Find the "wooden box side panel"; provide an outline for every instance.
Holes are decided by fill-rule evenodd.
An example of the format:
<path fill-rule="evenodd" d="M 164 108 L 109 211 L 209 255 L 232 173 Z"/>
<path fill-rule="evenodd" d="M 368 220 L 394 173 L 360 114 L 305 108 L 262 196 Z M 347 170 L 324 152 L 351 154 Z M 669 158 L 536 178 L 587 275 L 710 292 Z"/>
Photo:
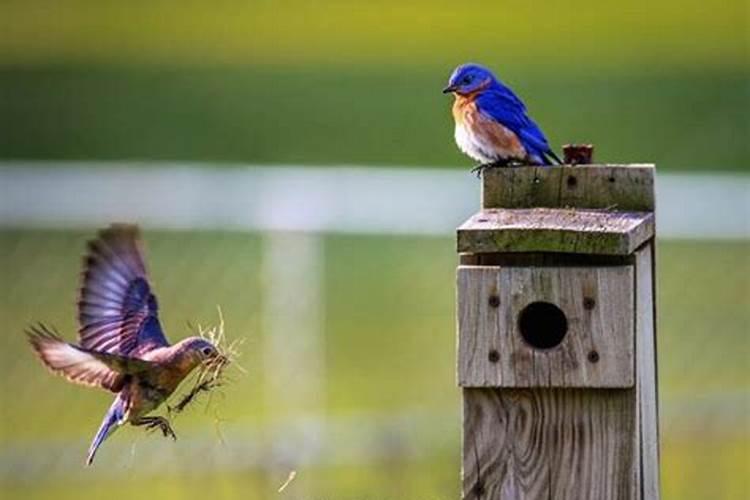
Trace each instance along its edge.
<path fill-rule="evenodd" d="M 578 207 L 585 208 L 614 209 L 624 211 L 654 211 L 654 165 L 635 165 L 595 165 L 573 166 L 536 167 L 530 166 L 488 169 L 484 171 L 482 186 L 482 208 Z"/>
<path fill-rule="evenodd" d="M 464 422 L 462 474 L 463 500 L 536 500 L 540 499 L 571 500 L 627 500 L 639 498 L 637 479 L 637 445 L 633 440 L 636 413 L 634 389 L 620 390 L 546 389 L 539 390 L 474 388 L 464 390 Z"/>
<path fill-rule="evenodd" d="M 634 286 L 633 265 L 604 267 L 524 267 L 458 266 L 458 383 L 465 387 L 632 387 L 634 383 Z M 539 301 L 549 302 L 560 308 L 567 318 L 568 332 L 560 345 L 550 349 L 536 349 L 527 344 L 519 331 L 518 316 L 528 304 Z"/>
<path fill-rule="evenodd" d="M 658 500 L 660 496 L 660 485 L 658 414 L 658 402 L 656 360 L 655 301 L 653 244 L 651 243 L 636 251 L 636 308 L 635 313 L 637 382 L 636 386 L 638 405 L 638 439 L 641 447 L 641 477 L 643 498 L 649 500 Z"/>

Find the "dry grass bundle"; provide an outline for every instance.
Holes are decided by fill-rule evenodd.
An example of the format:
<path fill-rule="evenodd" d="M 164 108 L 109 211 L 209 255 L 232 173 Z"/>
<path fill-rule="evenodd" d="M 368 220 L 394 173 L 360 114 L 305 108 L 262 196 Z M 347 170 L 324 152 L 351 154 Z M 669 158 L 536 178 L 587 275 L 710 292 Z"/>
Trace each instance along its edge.
<path fill-rule="evenodd" d="M 174 406 L 168 406 L 169 415 L 182 413 L 201 393 L 209 393 L 231 381 L 226 372 L 226 368 L 230 365 L 234 366 L 244 374 L 244 369 L 236 362 L 241 353 L 239 349 L 244 339 L 239 338 L 229 342 L 226 338 L 224 330 L 224 319 L 220 308 L 218 308 L 219 324 L 205 329 L 201 325 L 197 325 L 197 334 L 212 343 L 219 352 L 218 356 L 205 360 L 191 376 L 187 381 L 190 389 L 182 395 Z"/>

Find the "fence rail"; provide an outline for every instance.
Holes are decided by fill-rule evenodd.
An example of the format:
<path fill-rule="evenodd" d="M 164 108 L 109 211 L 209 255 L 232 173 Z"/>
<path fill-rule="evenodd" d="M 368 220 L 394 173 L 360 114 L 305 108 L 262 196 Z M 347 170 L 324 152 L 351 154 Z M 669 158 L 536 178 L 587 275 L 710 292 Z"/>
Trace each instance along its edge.
<path fill-rule="evenodd" d="M 147 162 L 38 162 L 0 161 L 0 227 L 95 227 L 117 220 L 132 220 L 153 228 L 178 229 L 216 229 L 250 231 L 290 231 L 374 234 L 451 235 L 458 224 L 475 211 L 480 183 L 467 171 L 421 168 L 398 168 L 270 166 L 235 165 L 223 168 L 207 164 Z M 735 174 L 682 174 L 662 173 L 657 177 L 657 196 L 660 201 L 658 220 L 659 234 L 664 238 L 718 239 L 750 239 L 750 176 Z"/>

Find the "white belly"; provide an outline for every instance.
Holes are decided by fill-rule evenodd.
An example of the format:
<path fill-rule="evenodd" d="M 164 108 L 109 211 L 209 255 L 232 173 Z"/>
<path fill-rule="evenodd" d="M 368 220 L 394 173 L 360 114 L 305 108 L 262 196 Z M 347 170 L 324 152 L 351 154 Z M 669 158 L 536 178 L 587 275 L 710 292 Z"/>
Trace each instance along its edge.
<path fill-rule="evenodd" d="M 493 154 L 493 148 L 491 144 L 484 144 L 480 137 L 475 134 L 470 133 L 463 124 L 456 123 L 454 134 L 456 144 L 463 153 L 475 160 L 483 164 L 491 163 L 500 159 L 498 155 Z"/>

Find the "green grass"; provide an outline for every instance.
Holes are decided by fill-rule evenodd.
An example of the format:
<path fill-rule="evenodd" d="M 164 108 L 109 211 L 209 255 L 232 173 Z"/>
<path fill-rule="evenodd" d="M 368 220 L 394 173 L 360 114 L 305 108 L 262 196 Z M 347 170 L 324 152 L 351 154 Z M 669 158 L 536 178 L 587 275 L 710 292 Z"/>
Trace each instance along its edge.
<path fill-rule="evenodd" d="M 453 455 L 425 441 L 423 458 L 367 466 L 302 468 L 295 492 L 307 492 L 305 498 L 454 498 L 457 493 L 460 396 L 454 381 L 454 272 L 456 260 L 451 239 L 332 236 L 325 238 L 324 288 L 327 383 L 323 406 L 331 416 L 394 412 L 415 409 L 455 423 Z M 665 499 L 704 499 L 709 491 L 717 498 L 739 499 L 748 486 L 745 473 L 750 442 L 746 427 L 727 428 L 725 411 L 743 404 L 738 398 L 750 388 L 747 376 L 748 343 L 748 243 L 662 242 L 659 246 L 659 350 L 663 482 Z M 79 441 L 82 454 L 107 405 L 110 396 L 70 385 L 47 374 L 32 357 L 21 332 L 31 322 L 41 320 L 57 325 L 71 340 L 74 335 L 74 300 L 80 254 L 88 232 L 4 231 L 0 233 L 0 282 L 5 290 L 0 312 L 6 340 L 0 354 L 0 378 L 14 402 L 0 406 L 0 446 L 28 446 Z M 279 414 L 263 391 L 267 369 L 262 360 L 263 326 L 258 313 L 263 299 L 260 273 L 261 237 L 252 235 L 200 232 L 146 232 L 148 259 L 161 306 L 163 323 L 170 338 L 177 339 L 189 333 L 186 322 L 215 323 L 217 303 L 222 306 L 229 336 L 246 336 L 243 363 L 250 372 L 225 390 L 226 399 L 218 405 L 222 417 L 238 428 L 273 423 Z M 7 481 L 2 487 L 8 498 L 25 497 L 51 498 L 94 498 L 105 489 L 112 500 L 152 492 L 183 499 L 203 494 L 201 484 L 222 497 L 267 498 L 285 478 L 251 471 L 236 474 L 211 468 L 211 457 L 223 453 L 219 446 L 207 453 L 206 471 L 198 475 L 172 466 L 162 478 L 142 478 L 123 468 L 107 481 L 93 471 L 88 478 L 30 484 Z M 175 454 L 192 439 L 214 431 L 213 415 L 196 410 L 176 420 L 182 440 L 164 444 Z M 105 445 L 102 456 L 128 458 L 139 430 L 126 430 Z M 695 401 L 702 411 L 682 413 L 683 404 Z"/>
<path fill-rule="evenodd" d="M 397 70 L 382 68 L 359 69 L 243 68 L 123 68 L 100 66 L 73 66 L 52 68 L 0 67 L 0 113 L 3 117 L 0 158 L 65 159 L 143 159 L 265 163 L 436 165 L 470 167 L 472 161 L 460 154 L 453 141 L 451 99 L 440 92 L 450 68 Z M 644 72 L 639 70 L 613 79 L 603 74 L 583 78 L 574 73 L 533 72 L 522 66 L 505 71 L 506 80 L 527 100 L 532 116 L 542 124 L 553 146 L 569 142 L 595 143 L 597 160 L 615 162 L 654 162 L 662 169 L 748 170 L 750 150 L 748 121 L 743 103 L 748 103 L 747 73 L 731 70 L 706 72 L 694 69 Z"/>

